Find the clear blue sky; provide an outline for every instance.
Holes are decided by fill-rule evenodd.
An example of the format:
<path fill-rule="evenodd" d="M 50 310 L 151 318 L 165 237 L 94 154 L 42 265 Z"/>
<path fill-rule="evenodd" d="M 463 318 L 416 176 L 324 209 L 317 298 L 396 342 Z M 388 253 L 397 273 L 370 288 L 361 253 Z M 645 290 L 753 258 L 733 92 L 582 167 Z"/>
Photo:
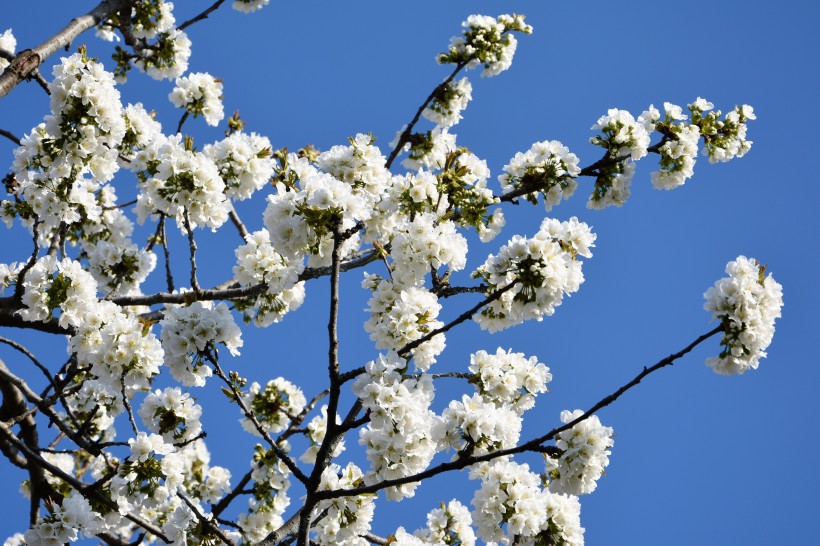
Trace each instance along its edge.
<path fill-rule="evenodd" d="M 275 147 L 298 148 L 308 143 L 325 150 L 359 132 L 373 132 L 386 155 L 393 136 L 447 71 L 433 62 L 470 13 L 524 12 L 535 33 L 521 38 L 512 69 L 491 80 L 470 72 L 474 98 L 456 129 L 460 143 L 487 161 L 495 177 L 510 157 L 539 140 L 559 139 L 588 165 L 601 156 L 588 142 L 591 125 L 611 107 L 635 112 L 667 101 L 684 105 L 701 95 L 725 111 L 741 103 L 753 105 L 758 118 L 748 129 L 753 148 L 745 158 L 715 166 L 699 158 L 693 179 L 671 193 L 651 189 L 652 156 L 639 163 L 631 198 L 622 209 L 589 212 L 584 205 L 593 180 L 584 178 L 576 196 L 550 213 L 561 220 L 576 215 L 599 234 L 593 258 L 585 264 L 586 284 L 550 318 L 490 337 L 471 324 L 452 336 L 434 371 L 465 370 L 470 352 L 501 346 L 537 356 L 551 368 L 555 381 L 525 422 L 524 439 L 554 426 L 562 409 L 586 408 L 650 365 L 713 327 L 703 307 L 702 293 L 722 275 L 726 262 L 742 254 L 760 259 L 783 286 L 785 305 L 769 355 L 757 370 L 740 377 L 720 378 L 703 365 L 705 358 L 720 351 L 716 339 L 652 377 L 599 415 L 617 434 L 610 465 L 596 492 L 581 499 L 587 544 L 688 545 L 808 544 L 815 538 L 820 472 L 816 464 L 819 372 L 816 353 L 806 341 L 818 330 L 818 242 L 815 107 L 818 95 L 816 24 L 820 14 L 812 2 L 452 2 L 317 2 L 285 5 L 275 1 L 258 13 L 244 16 L 225 7 L 192 29 L 191 71 L 207 71 L 224 79 L 225 111 L 240 109 L 249 129 L 267 135 Z M 302 386 L 309 396 L 324 387 L 310 382 L 324 370 L 327 280 L 311 282 L 305 307 L 280 325 L 245 333 L 243 357 L 230 365 L 259 382 L 280 374 Z M 476 484 L 463 475 L 428 483 L 414 499 L 377 505 L 375 532 L 385 536 L 400 524 L 411 530 L 423 525 L 425 512 L 455 495 L 468 504 Z M 246 471 L 253 440 L 237 427 L 238 414 L 212 394 L 199 390 L 213 463 L 230 467 L 237 477 Z M 47 2 L 9 4 L 0 9 L 0 31 L 13 27 L 20 50 L 35 45 L 95 2 Z M 342 367 L 350 370 L 376 354 L 362 328 L 366 295 L 358 288 L 361 271 L 343 278 Z M 0 127 L 22 136 L 47 112 L 48 98 L 33 84 L 23 84 L 0 102 Z M 180 116 L 165 98 L 173 86 L 135 73 L 121 90 L 124 101 L 142 101 L 171 132 Z M 0 538 L 25 529 L 27 506 L 16 493 L 24 473 L 0 461 Z M 203 238 L 202 285 L 216 284 L 229 276 L 237 237 L 228 224 L 220 234 Z M 544 214 L 542 206 L 506 207 L 509 229 L 496 243 L 515 233 L 533 234 Z M 31 249 L 22 231 L 0 229 L 0 262 L 22 261 Z M 27 340 L 54 367 L 65 356 L 62 342 L 5 330 L 0 335 Z M 201 145 L 219 138 L 222 132 L 190 119 L 186 127 Z M 107 45 L 88 33 L 79 39 L 111 69 Z M 261 228 L 260 203 L 238 209 L 251 228 Z M 1 140 L 0 174 L 12 164 L 12 143 Z M 122 198 L 133 195 L 134 181 L 126 174 L 115 181 Z M 467 297 L 447 301 L 451 318 L 474 303 Z M 435 404 L 439 409 L 461 391 L 441 385 Z M 498 245 L 471 247 L 471 264 L 478 264 Z M 178 21 L 196 12 L 191 3 L 179 1 Z M 21 367 L 15 354 L 0 346 L 0 358 Z M 179 265 L 185 265 L 181 240 L 177 244 Z"/>

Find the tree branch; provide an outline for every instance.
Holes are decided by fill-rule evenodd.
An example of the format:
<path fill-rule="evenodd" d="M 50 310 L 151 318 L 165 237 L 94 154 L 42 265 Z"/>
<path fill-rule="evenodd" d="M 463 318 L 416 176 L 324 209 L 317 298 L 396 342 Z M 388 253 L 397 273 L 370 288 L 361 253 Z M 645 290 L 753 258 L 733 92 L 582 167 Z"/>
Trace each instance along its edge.
<path fill-rule="evenodd" d="M 178 30 L 183 30 L 188 27 L 197 22 L 205 19 L 214 11 L 220 7 L 224 0 L 218 0 L 205 10 L 199 14 L 192 18 L 184 22 L 177 27 Z"/>
<path fill-rule="evenodd" d="M 197 278 L 197 268 L 196 257 L 197 247 L 189 220 L 187 208 L 183 207 L 183 220 L 187 235 L 189 244 L 190 268 L 190 276 L 191 288 L 198 297 L 201 290 Z"/>
<path fill-rule="evenodd" d="M 248 231 L 235 209 L 232 203 L 230 205 L 229 217 L 231 221 L 237 229 L 243 241 L 246 242 L 249 235 Z"/>
<path fill-rule="evenodd" d="M 664 367 L 672 365 L 675 361 L 688 353 L 699 344 L 723 330 L 722 324 L 702 335 L 681 350 L 662 359 L 650 367 L 646 367 L 631 380 L 611 394 L 605 397 L 577 418 L 559 427 L 554 428 L 546 434 L 515 447 L 504 449 L 481 455 L 462 457 L 436 466 L 410 476 L 385 480 L 374 484 L 353 489 L 330 491 L 320 491 L 315 494 L 317 501 L 326 500 L 342 497 L 374 493 L 387 488 L 421 481 L 445 472 L 462 469 L 478 463 L 529 451 L 541 451 L 545 442 L 553 440 L 560 433 L 571 428 L 580 423 L 615 401 L 627 391 L 639 384 L 646 376 Z"/>
<path fill-rule="evenodd" d="M 410 123 L 406 126 L 386 161 L 385 167 L 389 169 L 395 159 L 401 151 L 403 147 L 409 140 L 413 130 L 416 124 L 419 120 L 424 110 L 432 101 L 455 77 L 468 63 L 464 62 L 458 64 L 451 74 L 435 88 L 425 100 L 416 112 Z"/>
<path fill-rule="evenodd" d="M 28 49 L 20 52 L 13 61 L 0 76 L 0 99 L 6 95 L 21 82 L 28 77 L 49 57 L 61 48 L 68 47 L 74 39 L 82 33 L 108 18 L 123 7 L 131 5 L 134 0 L 104 0 L 85 15 L 76 17 L 69 22 L 63 29 L 32 49 Z"/>
<path fill-rule="evenodd" d="M 21 144 L 21 140 L 15 135 L 9 131 L 2 129 L 0 129 L 0 136 L 2 136 L 10 140 L 20 147 Z"/>

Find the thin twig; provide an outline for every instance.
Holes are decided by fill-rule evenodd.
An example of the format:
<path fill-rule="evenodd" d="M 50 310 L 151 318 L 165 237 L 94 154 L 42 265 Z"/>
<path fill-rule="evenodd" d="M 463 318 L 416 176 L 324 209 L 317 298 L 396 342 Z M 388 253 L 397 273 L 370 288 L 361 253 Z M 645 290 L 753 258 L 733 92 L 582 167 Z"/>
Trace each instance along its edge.
<path fill-rule="evenodd" d="M 235 546 L 235 542 L 226 536 L 213 521 L 207 519 L 193 503 L 189 498 L 180 491 L 177 491 L 177 496 L 193 511 L 195 516 L 203 526 L 209 529 L 221 539 L 226 545 Z"/>
<path fill-rule="evenodd" d="M 432 331 L 418 339 L 408 343 L 397 351 L 400 356 L 405 355 L 412 350 L 436 336 L 447 331 L 471 318 L 484 307 L 490 303 L 498 299 L 506 292 L 513 288 L 518 282 L 514 281 L 504 287 L 496 290 L 473 307 L 460 315 L 456 319 L 445 325 Z"/>
<path fill-rule="evenodd" d="M 120 377 L 121 391 L 123 402 L 125 408 L 133 431 L 136 437 L 139 433 L 135 420 L 131 406 L 126 393 L 125 380 L 126 371 L 123 371 Z"/>
<path fill-rule="evenodd" d="M 615 401 L 626 392 L 637 385 L 648 375 L 664 367 L 672 365 L 675 361 L 688 353 L 699 344 L 723 330 L 724 326 L 720 325 L 698 338 L 681 350 L 662 359 L 650 367 L 646 367 L 630 381 L 609 395 L 602 399 L 577 418 L 559 427 L 554 428 L 546 434 L 515 447 L 504 449 L 481 455 L 465 457 L 463 456 L 412 475 L 394 479 L 384 480 L 375 484 L 346 490 L 322 491 L 316 494 L 317 500 L 327 500 L 335 498 L 375 493 L 386 488 L 422 481 L 442 473 L 454 470 L 459 470 L 478 463 L 524 452 L 541 450 L 544 443 L 552 440 L 560 433 L 571 428 L 580 423 Z"/>
<path fill-rule="evenodd" d="M 386 161 L 385 167 L 389 170 L 393 162 L 404 146 L 410 139 L 413 130 L 416 124 L 419 120 L 424 110 L 433 100 L 455 77 L 467 64 L 467 62 L 457 63 L 456 67 L 450 75 L 433 90 L 418 109 L 410 123 L 404 129 L 398 139 L 395 146 L 389 155 Z"/>
<path fill-rule="evenodd" d="M 220 7 L 224 0 L 218 0 L 208 8 L 199 14 L 192 18 L 184 22 L 177 27 L 178 30 L 183 30 L 189 26 L 201 20 L 206 19 L 209 15 L 211 13 Z"/>
<path fill-rule="evenodd" d="M 185 122 L 188 118 L 189 116 L 189 112 L 185 111 L 181 117 L 180 121 L 178 122 L 177 129 L 176 133 L 178 134 L 181 133 L 182 127 Z"/>
<path fill-rule="evenodd" d="M 2 129 L 0 129 L 0 136 L 2 136 L 10 140 L 20 147 L 21 144 L 21 139 L 9 131 Z"/>
<path fill-rule="evenodd" d="M 249 233 L 246 227 L 238 215 L 232 203 L 230 203 L 229 217 L 231 221 L 237 229 L 243 241 L 247 241 Z"/>
<path fill-rule="evenodd" d="M 206 357 L 214 368 L 214 372 L 229 388 L 233 394 L 233 399 L 240 407 L 245 417 L 249 419 L 259 433 L 271 447 L 277 457 L 283 462 L 299 481 L 306 485 L 308 478 L 302 471 L 290 458 L 287 454 L 271 437 L 267 430 L 261 425 L 253 412 L 245 403 L 235 384 L 228 378 L 222 369 L 214 355 L 206 353 Z"/>
<path fill-rule="evenodd" d="M 26 347 L 13 340 L 4 337 L 0 337 L 0 343 L 2 343 L 10 346 L 27 357 L 45 376 L 53 388 L 57 391 L 57 386 L 54 378 L 47 368 L 38 360 L 34 354 L 29 351 Z"/>

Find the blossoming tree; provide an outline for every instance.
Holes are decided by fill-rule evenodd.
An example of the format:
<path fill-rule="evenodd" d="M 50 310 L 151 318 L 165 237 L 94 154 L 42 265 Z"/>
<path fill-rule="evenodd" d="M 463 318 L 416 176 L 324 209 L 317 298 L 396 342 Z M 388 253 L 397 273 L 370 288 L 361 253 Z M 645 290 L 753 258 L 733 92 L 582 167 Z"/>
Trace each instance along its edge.
<path fill-rule="evenodd" d="M 0 336 L 21 358 L 13 366 L 0 361 L 0 451 L 29 475 L 22 488 L 30 503 L 29 518 L 6 544 L 53 545 L 93 536 L 112 546 L 153 541 L 186 544 L 476 544 L 583 544 L 579 497 L 594 492 L 614 446 L 613 433 L 596 414 L 650 374 L 673 363 L 707 339 L 720 337 L 720 351 L 706 363 L 719 374 L 742 374 L 757 366 L 772 338 L 782 303 L 781 288 L 756 260 L 739 255 L 705 296 L 705 307 L 717 325 L 685 347 L 648 367 L 588 409 L 565 410 L 536 437 L 522 437 L 522 422 L 554 375 L 538 357 L 506 349 L 476 351 L 467 362 L 440 370 L 447 334 L 470 320 L 489 334 L 548 316 L 584 283 L 583 261 L 591 258 L 596 236 L 587 222 L 544 218 L 536 234 L 505 234 L 505 207 L 526 201 L 547 211 L 573 197 L 585 177 L 592 182 L 587 208 L 621 207 L 629 197 L 637 161 L 650 156 L 659 161 L 651 185 L 669 191 L 689 180 L 699 154 L 715 164 L 743 156 L 752 147 L 745 130 L 755 111 L 747 104 L 723 113 L 702 97 L 683 107 L 669 103 L 638 114 L 612 108 L 593 125 L 590 143 L 603 149 L 596 160 L 585 163 L 558 140 L 536 142 L 510 159 L 494 181 L 487 163 L 458 142 L 454 131 L 472 97 L 469 70 L 491 78 L 510 68 L 519 38 L 533 31 L 521 15 L 470 16 L 437 61 L 450 69 L 387 148 L 378 148 L 371 134 L 358 134 L 327 150 L 274 148 L 267 136 L 246 131 L 238 113 L 225 119 L 220 78 L 187 70 L 192 45 L 184 29 L 208 18 L 224 1 L 179 24 L 172 4 L 161 0 L 107 0 L 41 45 L 18 53 L 12 29 L 0 35 L 0 97 L 26 79 L 38 81 L 50 98 L 50 114 L 21 138 L 1 130 L 18 144 L 0 212 L 8 225 L 28 228 L 33 251 L 0 263 L 0 325 L 66 336 L 69 358 L 45 363 L 22 343 Z M 275 328 L 303 303 L 309 288 L 325 279 L 329 284 L 327 321 L 320 330 L 328 357 L 308 364 L 322 381 L 298 386 L 284 376 L 252 383 L 226 366 L 243 345 L 242 321 L 250 328 Z M 464 468 L 474 482 L 472 499 L 447 499 L 430 510 L 424 529 L 397 528 L 386 537 L 371 532 L 375 507 L 414 496 L 423 482 Z M 243 469 L 212 465 L 201 420 L 208 407 L 197 403 L 198 391 L 220 389 L 235 408 L 244 430 L 260 439 Z M 340 361 L 341 275 L 363 276 L 362 287 L 369 295 L 365 328 L 372 342 L 371 357 L 355 364 Z M 181 112 L 177 127 L 162 128 L 147 104 L 123 104 L 118 89 L 133 68 L 176 83 L 168 98 Z M 243 240 L 233 253 L 233 275 L 214 287 L 200 285 L 201 254 L 226 252 L 200 244 L 205 230 L 236 230 Z M 95 59 L 84 46 L 60 59 L 47 79 L 37 69 L 50 55 L 95 25 L 100 39 L 119 41 L 112 62 Z M 462 379 L 472 391 L 434 412 L 437 379 Z M 197 147 L 184 126 L 200 117 L 211 126 L 226 125 L 225 138 Z M 248 230 L 235 205 L 249 199 L 266 201 L 259 231 Z M 504 242 L 470 272 L 467 246 L 496 239 Z M 186 241 L 184 270 L 171 262 L 174 231 Z M 249 13 L 264 8 L 268 0 L 235 0 L 232 8 Z M 153 233 L 143 245 L 135 238 L 135 222 Z M 129 193 L 136 186 L 136 199 L 125 203 L 116 193 Z"/>

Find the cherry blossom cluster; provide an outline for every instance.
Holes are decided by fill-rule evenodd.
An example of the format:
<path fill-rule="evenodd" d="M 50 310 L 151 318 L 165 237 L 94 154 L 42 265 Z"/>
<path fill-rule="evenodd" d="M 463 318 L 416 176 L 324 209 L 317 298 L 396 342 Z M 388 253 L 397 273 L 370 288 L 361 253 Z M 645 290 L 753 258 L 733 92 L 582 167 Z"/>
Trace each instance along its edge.
<path fill-rule="evenodd" d="M 70 340 L 70 349 L 77 357 L 78 365 L 90 367 L 86 388 L 78 393 L 78 404 L 90 413 L 96 404 L 117 416 L 122 410 L 122 391 L 129 395 L 149 388 L 152 378 L 159 374 L 165 355 L 160 342 L 135 313 L 129 312 L 110 302 L 100 301 L 91 312 L 85 314 L 77 328 L 77 332 Z"/>
<path fill-rule="evenodd" d="M 391 257 L 396 265 L 392 274 L 393 281 L 400 286 L 412 286 L 418 283 L 431 268 L 435 270 L 445 267 L 452 271 L 458 271 L 466 267 L 467 241 L 456 229 L 454 222 L 439 221 L 436 215 L 429 213 L 417 214 L 413 219 L 405 222 L 396 229 L 396 234 L 392 241 Z"/>
<path fill-rule="evenodd" d="M 662 170 L 651 173 L 652 183 L 654 188 L 670 190 L 684 184 L 686 180 L 692 176 L 700 137 L 700 132 L 697 126 L 685 123 L 688 118 L 683 112 L 680 106 L 664 102 L 664 116 L 662 120 L 659 111 L 651 105 L 648 110 L 642 113 L 639 119 L 650 133 L 656 130 L 663 135 L 663 144 L 658 148 L 658 152 L 661 156 L 660 165 Z"/>
<path fill-rule="evenodd" d="M 306 160 L 300 160 L 294 156 L 292 163 L 299 180 L 299 188 L 289 188 L 280 183 L 277 187 L 277 194 L 268 197 L 268 205 L 264 213 L 265 225 L 270 233 L 271 244 L 286 257 L 298 260 L 309 254 L 311 265 L 329 265 L 333 246 L 333 239 L 330 235 L 335 228 L 341 231 L 350 229 L 359 221 L 364 221 L 370 217 L 373 208 L 368 203 L 370 194 L 365 181 L 358 187 L 342 181 L 330 174 L 319 170 Z M 346 241 L 342 254 L 347 255 L 359 246 L 358 232 Z"/>
<path fill-rule="evenodd" d="M 132 63 L 151 77 L 158 80 L 177 78 L 186 72 L 191 51 L 191 42 L 186 33 L 176 28 L 176 21 L 173 13 L 174 3 L 159 0 L 141 0 L 133 4 L 129 21 L 121 21 L 118 15 L 98 24 L 97 36 L 106 41 L 119 40 L 114 31 L 121 24 L 130 24 L 130 33 L 136 41 L 132 54 L 117 45 L 113 58 L 117 64 L 114 74 L 119 82 L 124 83 Z"/>
<path fill-rule="evenodd" d="M 76 541 L 81 534 L 91 539 L 99 529 L 102 523 L 100 515 L 93 510 L 88 500 L 75 491 L 68 497 L 63 500 L 61 505 L 55 505 L 53 513 L 42 519 L 25 533 L 23 543 L 27 546 L 48 546 Z"/>
<path fill-rule="evenodd" d="M 608 465 L 610 449 L 614 444 L 612 438 L 614 430 L 610 427 L 604 427 L 596 415 L 592 415 L 569 429 L 558 434 L 555 445 L 562 451 L 559 457 L 547 457 L 547 468 L 550 479 L 549 488 L 551 492 L 572 495 L 579 495 L 593 492 L 597 486 L 597 482 Z M 561 421 L 567 424 L 582 416 L 584 412 L 580 410 L 571 411 L 565 410 L 561 412 Z"/>
<path fill-rule="evenodd" d="M 60 309 L 59 324 L 64 327 L 80 327 L 86 315 L 93 311 L 93 307 L 96 301 L 97 284 L 91 274 L 84 270 L 81 264 L 69 258 L 59 261 L 51 256 L 46 256 L 36 261 L 26 274 L 23 286 L 22 304 L 26 307 L 18 313 L 24 320 L 47 322 L 51 319 L 55 310 Z"/>
<path fill-rule="evenodd" d="M 391 174 L 386 168 L 386 160 L 379 149 L 374 144 L 375 140 L 371 135 L 359 134 L 354 138 L 350 138 L 349 146 L 335 145 L 329 150 L 318 155 L 315 162 L 321 170 L 348 184 L 370 203 L 376 202 L 390 182 Z"/>
<path fill-rule="evenodd" d="M 267 326 L 282 319 L 285 314 L 301 306 L 305 296 L 304 283 L 298 280 L 298 276 L 304 269 L 304 261 L 287 259 L 276 251 L 270 243 L 270 236 L 268 230 L 261 230 L 248 235 L 246 244 L 237 248 L 235 252 L 237 260 L 234 272 L 237 282 L 244 286 L 250 286 L 265 282 L 267 290 L 258 296 L 248 305 L 242 302 L 236 302 L 237 307 L 243 311 L 246 317 L 251 318 L 257 326 Z"/>
<path fill-rule="evenodd" d="M 16 172 L 17 185 L 13 192 L 26 206 L 4 200 L 2 207 L 7 218 L 19 213 L 30 221 L 36 218 L 54 231 L 61 223 L 72 224 L 84 218 L 96 221 L 102 212 L 95 195 L 103 183 L 111 180 L 118 169 L 117 158 L 117 147 L 124 136 L 125 127 L 119 93 L 116 89 L 112 75 L 104 70 L 102 65 L 88 58 L 83 51 L 62 59 L 53 69 L 54 79 L 48 84 L 51 95 L 51 112 L 40 125 L 22 139 L 21 146 L 15 150 L 15 159 L 13 167 Z"/>
<path fill-rule="evenodd" d="M 437 297 L 427 289 L 411 285 L 404 288 L 400 285 L 374 276 L 367 276 L 362 284 L 374 291 L 368 303 L 369 317 L 364 326 L 377 348 L 396 351 L 440 328 L 443 324 L 438 318 L 441 307 Z M 415 348 L 412 352 L 415 367 L 421 371 L 426 371 L 445 347 L 445 334 L 438 334 Z"/>
<path fill-rule="evenodd" d="M 362 536 L 369 531 L 375 507 L 374 495 L 360 495 L 321 501 L 317 507 L 316 513 L 321 515 L 313 523 L 312 527 L 316 534 L 315 541 L 322 546 L 369 546 L 369 541 Z M 353 489 L 363 484 L 364 477 L 360 469 L 353 463 L 349 463 L 344 469 L 335 464 L 331 464 L 323 471 L 319 491 L 330 491 L 342 489 Z"/>
<path fill-rule="evenodd" d="M 515 353 L 498 348 L 494 355 L 481 350 L 471 355 L 469 370 L 474 376 L 471 380 L 482 397 L 500 406 L 511 407 L 519 416 L 525 411 L 534 407 L 536 394 L 547 392 L 547 384 L 553 379 L 548 367 L 538 361 L 536 357 L 527 358 L 521 353 Z"/>
<path fill-rule="evenodd" d="M 106 287 L 111 294 L 127 294 L 135 291 L 154 269 L 156 264 L 156 255 L 152 252 L 146 252 L 133 243 L 126 241 L 116 244 L 108 240 L 101 240 L 89 248 L 88 255 L 89 270 L 99 284 Z"/>
<path fill-rule="evenodd" d="M 158 389 L 145 398 L 138 412 L 143 422 L 150 431 L 161 435 L 165 443 L 177 443 L 195 438 L 202 430 L 200 420 L 202 409 L 187 392 L 183 393 L 179 387 L 168 387 L 163 390 Z"/>
<path fill-rule="evenodd" d="M 466 77 L 456 82 L 452 81 L 441 87 L 434 97 L 430 104 L 423 110 L 422 115 L 430 121 L 443 128 L 448 128 L 457 124 L 462 118 L 461 112 L 466 109 L 467 105 L 472 98 L 472 85 Z"/>
<path fill-rule="evenodd" d="M 441 507 L 433 510 L 427 515 L 427 527 L 416 531 L 412 534 L 406 532 L 403 527 L 399 527 L 394 535 L 395 541 L 391 543 L 400 546 L 418 546 L 448 544 L 459 544 L 463 546 L 475 546 L 476 542 L 475 534 L 472 528 L 472 519 L 469 509 L 456 500 L 452 500 L 446 504 L 442 503 Z"/>
<path fill-rule="evenodd" d="M 721 375 L 741 374 L 758 367 L 759 359 L 766 356 L 765 350 L 770 344 L 774 334 L 774 321 L 781 316 L 782 301 L 782 287 L 773 278 L 771 274 L 765 275 L 765 268 L 755 260 L 741 256 L 728 263 L 725 270 L 729 276 L 718 280 L 704 295 L 706 302 L 703 309 L 712 312 L 714 318 L 719 319 L 723 328 L 722 350 L 719 356 L 707 358 L 706 364 Z"/>
<path fill-rule="evenodd" d="M 516 463 L 506 458 L 489 463 L 482 463 L 473 467 L 470 474 L 471 478 L 481 480 L 481 484 L 472 501 L 474 522 L 477 527 L 478 536 L 486 541 L 503 545 L 522 544 L 557 544 L 582 545 L 584 529 L 580 525 L 580 504 L 576 497 L 551 492 L 540 487 L 541 478 L 530 471 L 528 465 Z"/>
<path fill-rule="evenodd" d="M 271 145 L 268 138 L 254 133 L 235 132 L 224 139 L 213 144 L 206 145 L 203 149 L 203 154 L 212 160 L 216 165 L 226 187 L 226 195 L 233 200 L 244 200 L 250 198 L 254 192 L 263 188 L 268 182 L 273 174 L 274 168 L 271 156 Z"/>
<path fill-rule="evenodd" d="M 252 463 L 253 496 L 248 499 L 249 510 L 239 515 L 237 522 L 248 541 L 261 542 L 267 535 L 280 527 L 283 523 L 282 515 L 291 503 L 287 494 L 290 484 L 289 478 L 290 472 L 282 460 L 271 450 L 266 450 L 258 443 L 255 448 Z M 287 452 L 289 447 L 286 442 L 280 442 L 279 447 Z"/>
<path fill-rule="evenodd" d="M 448 154 L 453 153 L 456 149 L 456 135 L 445 128 L 437 127 L 425 133 L 415 133 L 404 147 L 404 151 L 409 151 L 408 155 L 402 162 L 402 166 L 410 170 L 435 170 L 444 168 L 445 162 Z M 397 140 L 390 144 L 395 145 Z"/>
<path fill-rule="evenodd" d="M 264 388 L 257 382 L 252 383 L 248 392 L 242 396 L 242 400 L 251 411 L 264 432 L 275 433 L 281 432 L 287 427 L 294 417 L 302 411 L 307 403 L 303 392 L 292 383 L 283 378 L 279 377 L 267 382 Z M 242 425 L 247 431 L 257 436 L 262 436 L 255 423 L 247 418 L 243 418 Z"/>
<path fill-rule="evenodd" d="M 223 468 L 209 466 L 210 456 L 202 442 L 198 441 L 179 447 L 164 442 L 160 435 L 141 433 L 129 440 L 130 454 L 126 460 L 119 463 L 116 475 L 111 479 L 109 489 L 118 506 L 118 511 L 111 514 L 132 515 L 156 522 L 167 537 L 175 543 L 210 541 L 216 538 L 211 531 L 196 524 L 198 514 L 207 519 L 208 513 L 199 501 L 214 502 L 230 490 L 230 472 Z M 107 528 L 120 531 L 124 523 L 120 518 L 106 517 Z M 239 538 L 239 533 L 228 533 L 235 539 Z M 182 499 L 184 494 L 191 506 Z"/>
<path fill-rule="evenodd" d="M 188 231 L 185 226 L 186 218 L 191 227 L 207 226 L 216 229 L 227 221 L 230 205 L 225 196 L 225 185 L 214 162 L 202 153 L 191 151 L 189 141 L 183 142 L 181 135 L 163 139 L 147 149 L 138 153 L 132 162 L 132 170 L 136 171 L 140 180 L 139 186 L 141 191 L 137 206 L 137 218 L 141 221 L 158 211 L 176 219 L 181 230 Z"/>
<path fill-rule="evenodd" d="M 442 53 L 436 58 L 440 64 L 462 64 L 471 69 L 482 65 L 484 69 L 481 74 L 482 77 L 492 77 L 509 68 L 517 47 L 517 41 L 512 32 L 520 32 L 524 34 L 532 34 L 532 27 L 524 23 L 524 16 L 515 14 L 511 15 L 504 14 L 496 18 L 482 15 L 470 15 L 462 25 L 463 29 L 461 36 L 451 38 L 449 49 L 447 53 Z"/>
<path fill-rule="evenodd" d="M 519 439 L 522 426 L 522 419 L 512 408 L 502 405 L 497 405 L 492 401 L 485 399 L 479 393 L 469 396 L 465 394 L 460 401 L 452 400 L 442 415 L 443 424 L 442 426 L 443 434 L 438 444 L 441 449 L 455 449 L 458 455 L 484 454 L 515 446 Z"/>
<path fill-rule="evenodd" d="M 741 157 L 751 149 L 752 141 L 746 141 L 747 121 L 756 119 L 753 108 L 744 104 L 727 113 L 723 120 L 719 119 L 721 115 L 721 111 L 713 111 L 714 105 L 706 100 L 699 97 L 694 103 L 688 105 L 692 118 L 692 123 L 698 127 L 704 139 L 705 145 L 703 152 L 712 163 L 719 162 L 725 162 L 735 157 Z"/>
<path fill-rule="evenodd" d="M 403 372 L 407 367 L 407 362 L 395 353 L 388 353 L 365 365 L 366 372 L 359 377 L 353 386 L 353 392 L 370 412 L 370 422 L 360 433 L 360 444 L 367 446 L 367 456 L 372 469 L 365 477 L 365 482 L 372 483 L 382 480 L 402 477 L 423 471 L 430 463 L 437 450 L 436 440 L 439 421 L 430 408 L 434 395 L 432 381 L 429 375 L 423 374 L 416 378 L 403 376 Z M 387 488 L 386 494 L 389 499 L 399 500 L 413 495 L 418 483 L 411 483 L 400 486 Z"/>
<path fill-rule="evenodd" d="M 525 197 L 535 205 L 538 191 L 543 195 L 546 210 L 550 211 L 552 207 L 560 203 L 561 199 L 567 199 L 572 196 L 577 186 L 576 178 L 580 173 L 579 158 L 558 141 L 535 142 L 526 153 L 517 153 L 503 169 L 504 173 L 498 179 L 505 193 L 520 189 L 530 190 Z"/>
<path fill-rule="evenodd" d="M 121 153 L 130 160 L 135 155 L 137 151 L 148 148 L 162 136 L 162 127 L 160 123 L 154 119 L 154 113 L 147 112 L 141 103 L 127 105 L 124 110 L 124 116 L 126 124 L 126 133 L 120 148 Z"/>
<path fill-rule="evenodd" d="M 212 368 L 206 364 L 206 357 L 215 353 L 218 344 L 223 344 L 234 357 L 239 354 L 238 348 L 242 346 L 241 331 L 236 324 L 226 303 L 222 302 L 215 305 L 209 301 L 196 301 L 190 305 L 166 309 L 161 325 L 162 329 L 160 337 L 165 354 L 165 362 L 174 378 L 185 386 L 204 386 L 206 378 L 212 376 Z"/>
<path fill-rule="evenodd" d="M 215 126 L 225 117 L 222 102 L 222 80 L 207 73 L 191 73 L 187 76 L 176 78 L 175 87 L 169 95 L 169 99 L 177 108 L 181 108 L 195 117 L 202 115 L 208 125 Z"/>
<path fill-rule="evenodd" d="M 591 257 L 590 249 L 596 237 L 587 225 L 574 217 L 565 222 L 549 219 L 544 220 L 538 232 L 533 238 L 526 238 L 516 235 L 494 255 L 490 256 L 472 275 L 485 281 L 488 295 L 496 291 L 502 291 L 501 296 L 492 301 L 475 319 L 482 328 L 492 332 L 508 328 L 529 319 L 542 320 L 544 315 L 552 315 L 556 307 L 561 304 L 564 295 L 576 292 L 584 280 L 579 257 Z"/>
<path fill-rule="evenodd" d="M 4 32 L 0 33 L 0 51 L 4 52 L 12 56 L 15 53 L 17 44 L 16 39 L 13 34 L 12 29 L 6 29 Z M 8 67 L 10 63 L 7 59 L 0 57 L 0 74 Z"/>
<path fill-rule="evenodd" d="M 596 180 L 594 190 L 588 202 L 588 207 L 599 210 L 609 206 L 622 206 L 631 193 L 630 187 L 635 168 L 634 162 L 645 156 L 650 142 L 650 137 L 643 120 L 636 120 L 627 110 L 610 109 L 606 115 L 599 118 L 596 124 L 592 126 L 592 130 L 598 130 L 602 133 L 591 138 L 589 142 L 607 149 L 607 156 L 612 162 L 602 168 Z"/>

